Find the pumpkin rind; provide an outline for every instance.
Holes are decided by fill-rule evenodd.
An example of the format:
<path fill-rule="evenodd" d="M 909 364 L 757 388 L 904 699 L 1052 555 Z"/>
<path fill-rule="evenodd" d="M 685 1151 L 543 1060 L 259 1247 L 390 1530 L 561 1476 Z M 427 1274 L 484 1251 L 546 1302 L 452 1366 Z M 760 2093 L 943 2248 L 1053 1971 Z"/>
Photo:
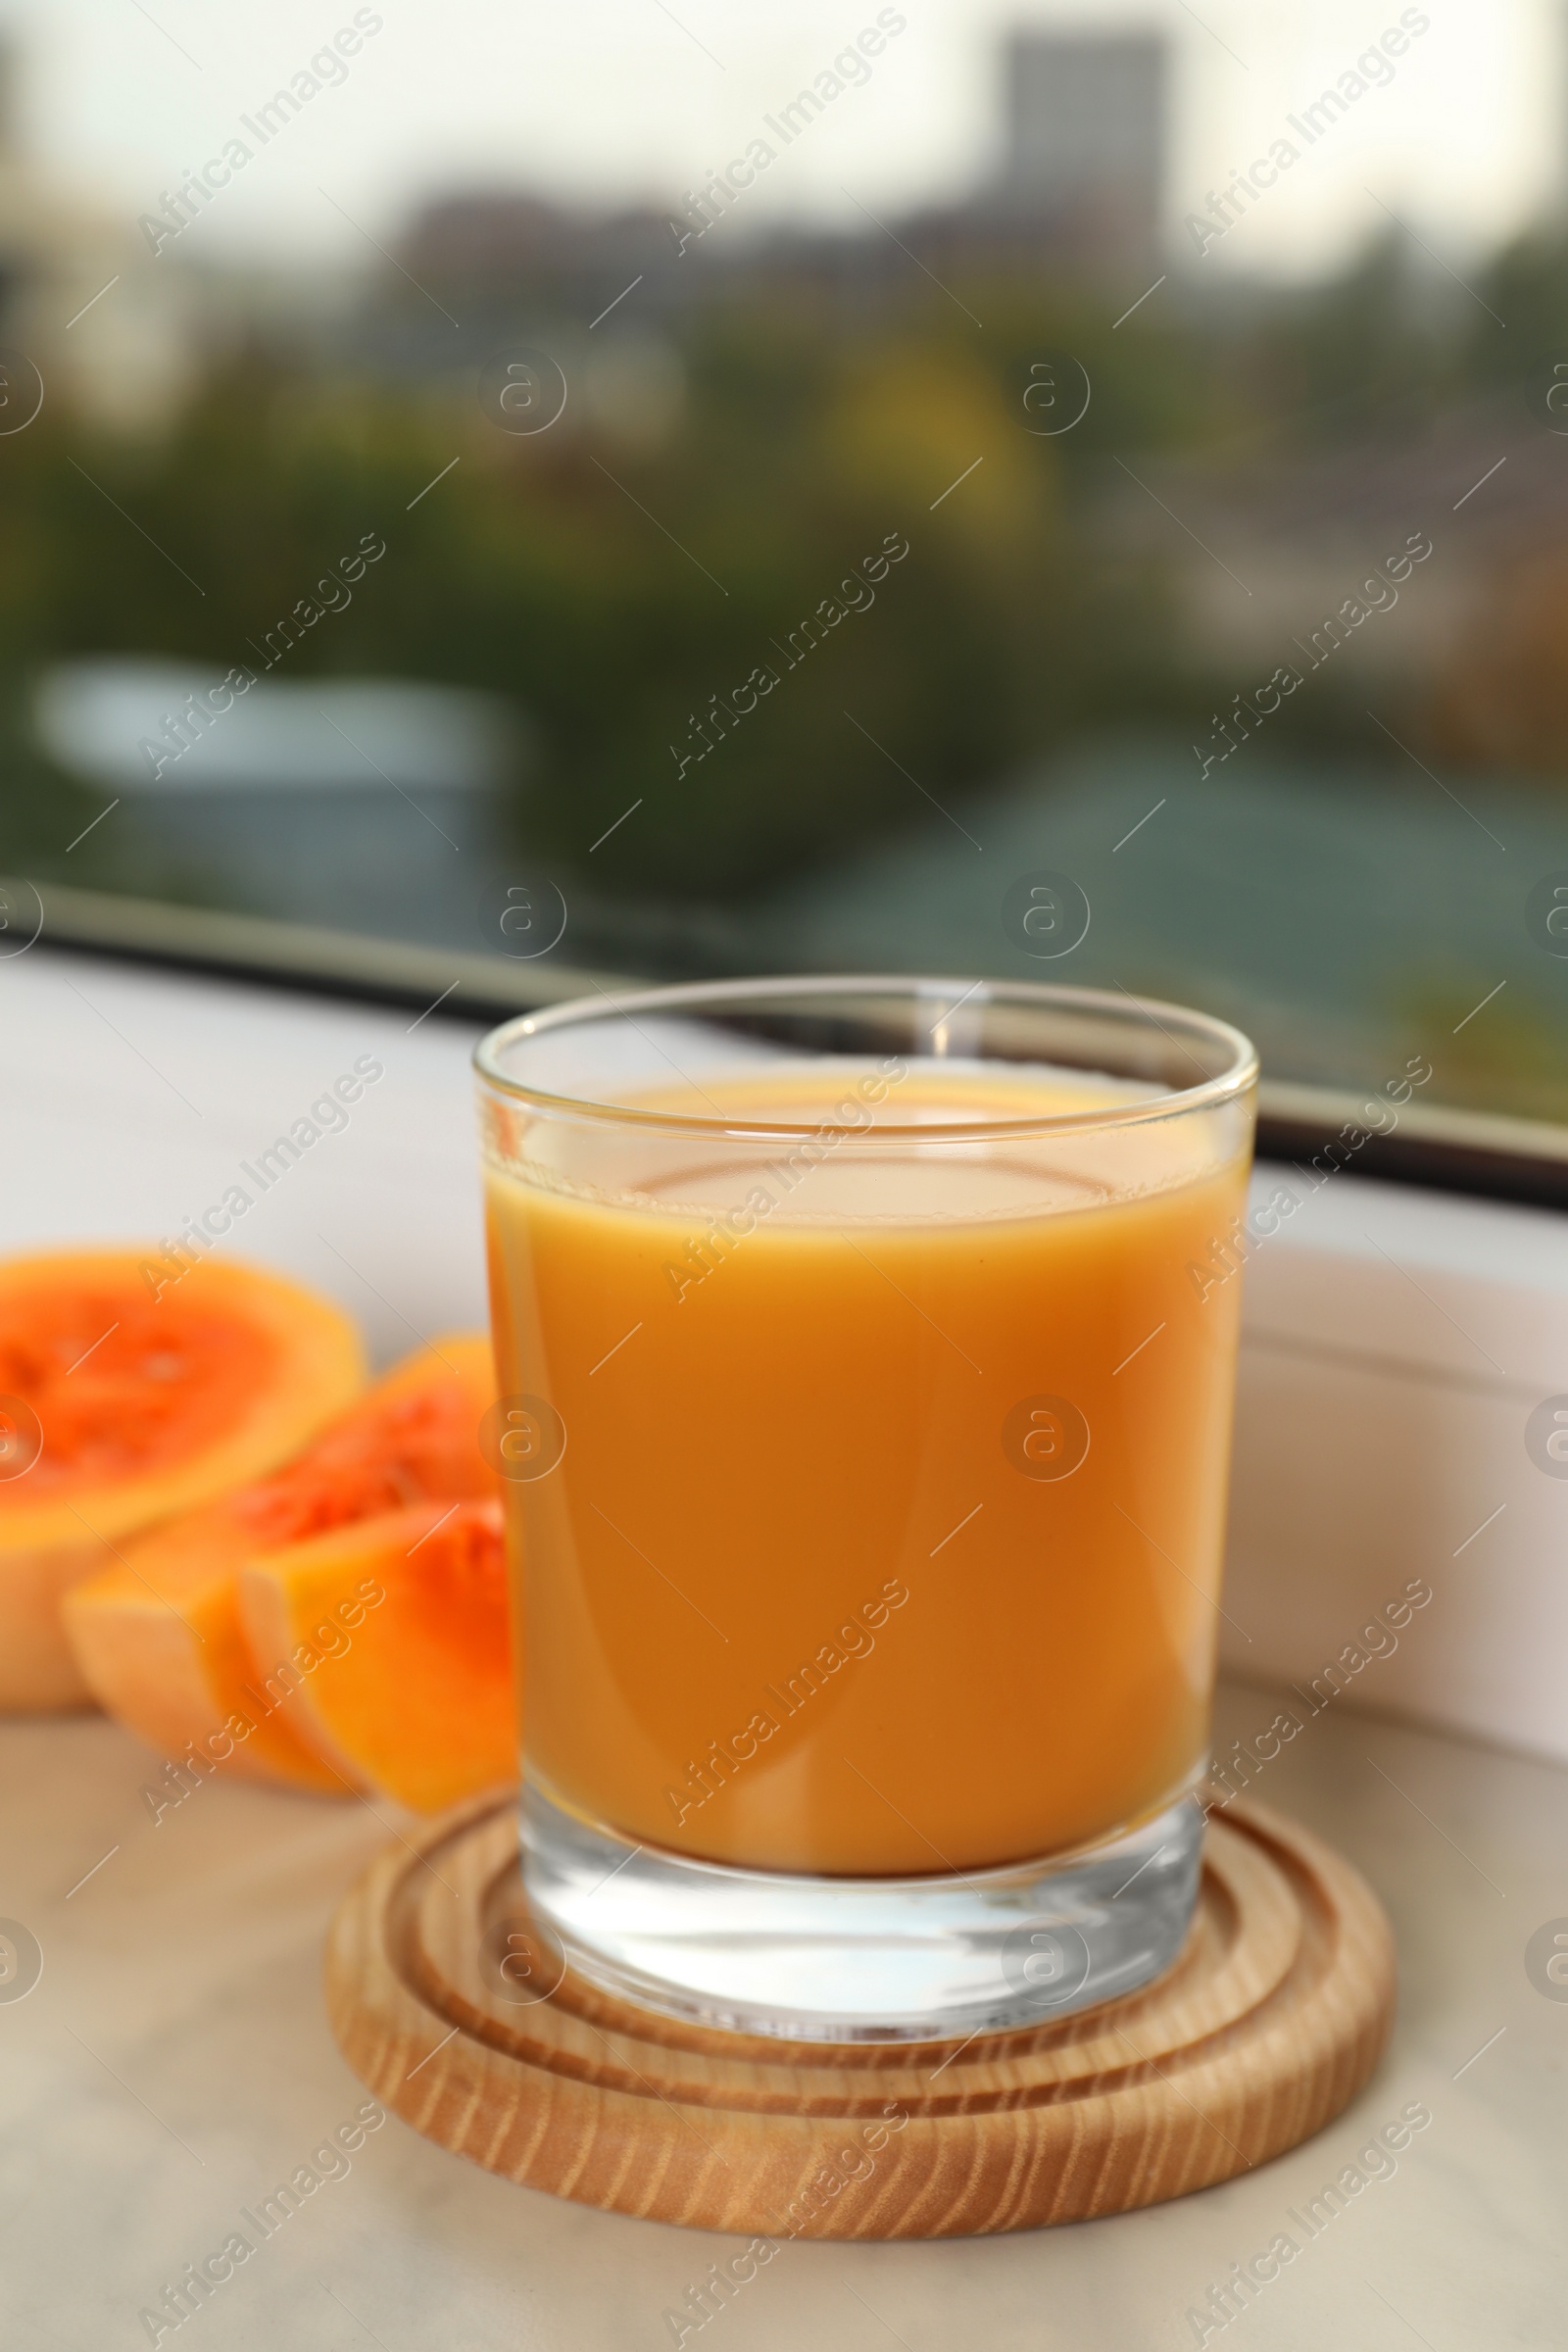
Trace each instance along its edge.
<path fill-rule="evenodd" d="M 290 1463 L 125 1547 L 122 1557 L 71 1595 L 67 1622 L 85 1677 L 111 1714 L 164 1754 L 177 1757 L 189 1742 L 210 1755 L 218 1734 L 224 1770 L 338 1795 L 359 1784 L 319 1756 L 296 1730 L 287 1651 L 252 1653 L 239 1615 L 237 1576 L 251 1559 L 292 1549 L 363 1520 L 434 1499 L 440 1507 L 496 1493 L 497 1480 L 479 1450 L 478 1426 L 496 1392 L 487 1335 L 446 1335 L 398 1363 Z"/>

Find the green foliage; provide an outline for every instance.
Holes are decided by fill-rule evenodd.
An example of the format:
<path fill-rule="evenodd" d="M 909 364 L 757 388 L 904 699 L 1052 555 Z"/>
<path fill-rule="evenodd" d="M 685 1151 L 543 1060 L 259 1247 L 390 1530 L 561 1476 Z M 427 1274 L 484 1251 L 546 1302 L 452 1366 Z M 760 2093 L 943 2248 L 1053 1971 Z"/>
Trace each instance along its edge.
<path fill-rule="evenodd" d="M 1552 381 L 1552 363 L 1568 360 L 1568 244 L 1557 234 L 1535 232 L 1511 242 L 1476 276 L 1477 304 L 1470 317 L 1464 359 L 1471 379 L 1486 386 L 1513 386 L 1524 394 L 1537 420 L 1545 418 L 1544 392 Z"/>
<path fill-rule="evenodd" d="M 991 335 L 979 337 L 958 313 L 916 308 L 850 331 L 807 298 L 732 301 L 691 314 L 683 334 L 687 394 L 676 428 L 651 447 L 591 427 L 575 410 L 550 434 L 516 439 L 495 430 L 474 401 L 299 371 L 255 352 L 213 377 L 165 440 L 119 442 L 51 411 L 25 438 L 0 447 L 0 627 L 16 678 L 61 656 L 143 653 L 300 678 L 325 673 L 409 677 L 489 688 L 526 712 L 541 755 L 513 797 L 519 829 L 601 886 L 720 899 L 837 856 L 858 839 L 952 805 L 1086 719 L 1108 693 L 1129 715 L 1158 697 L 1167 630 L 1154 588 L 1092 555 L 1075 515 L 1079 482 L 1112 445 L 1179 437 L 1203 407 L 1205 365 L 1178 332 L 1116 344 L 1092 304 L 990 287 Z M 1034 355 L 1071 349 L 1085 356 L 1097 396 L 1074 444 L 1031 435 L 1021 398 Z M 309 607 L 317 581 L 368 531 L 386 538 L 388 557 L 279 660 L 268 632 Z M 753 712 L 693 727 L 760 670 L 776 679 Z M 595 842 L 638 799 L 644 808 L 585 863 Z M 873 578 L 886 548 L 909 553 Z"/>
<path fill-rule="evenodd" d="M 695 895 L 731 891 L 823 857 L 917 801 L 900 764 L 938 797 L 962 794 L 1069 715 L 1076 695 L 1057 655 L 1069 583 L 1048 463 L 1006 419 L 985 371 L 954 352 L 852 353 L 727 312 L 694 339 L 682 429 L 655 452 L 583 433 L 511 440 L 477 413 L 359 384 L 304 382 L 251 362 L 212 380 L 169 439 L 153 447 L 117 444 L 55 417 L 0 461 L 0 627 L 19 672 L 67 654 L 145 653 L 264 670 L 283 617 L 308 612 L 317 581 L 368 532 L 385 537 L 388 556 L 274 663 L 272 675 L 385 674 L 486 687 L 515 701 L 543 735 L 542 770 L 517 804 L 531 835 L 575 859 L 640 796 L 650 816 L 599 855 L 601 873 Z M 680 750 L 702 750 L 689 719 L 765 663 L 779 681 L 754 715 L 678 780 Z M 793 664 L 777 651 L 809 615 L 821 621 L 853 597 L 861 602 Z M 878 583 L 840 589 L 888 538 L 911 552 Z M 993 473 L 932 514 L 929 502 L 977 454 Z M 457 456 L 459 466 L 416 504 L 416 495 Z"/>
<path fill-rule="evenodd" d="M 1174 282 L 1119 328 L 1101 297 L 1006 277 L 850 318 L 817 295 L 766 285 L 690 310 L 679 324 L 685 402 L 662 438 L 612 431 L 579 399 L 551 432 L 515 439 L 495 428 L 472 396 L 247 354 L 215 373 L 163 440 L 118 441 L 50 406 L 29 432 L 0 444 L 0 690 L 14 710 L 37 668 L 67 655 L 147 654 L 298 679 L 328 673 L 425 679 L 492 690 L 526 713 L 538 757 L 511 791 L 517 832 L 603 892 L 726 902 L 843 854 L 858 841 L 949 809 L 1089 723 L 1205 719 L 1214 686 L 1189 674 L 1162 563 L 1105 533 L 1103 499 L 1123 455 L 1279 451 L 1332 429 L 1400 424 L 1442 393 L 1490 380 L 1496 329 L 1441 336 L 1416 317 L 1399 254 L 1385 241 L 1330 285 L 1199 305 Z M 1562 256 L 1555 246 L 1504 256 L 1488 286 L 1517 309 L 1544 349 L 1564 307 Z M 1022 395 L 1038 361 L 1087 368 L 1095 392 L 1080 425 L 1056 438 L 1033 432 Z M 268 633 L 311 609 L 317 582 L 368 533 L 385 538 L 387 556 L 279 659 Z M 14 720 L 7 765 L 29 819 L 0 850 L 64 832 L 80 797 L 34 773 Z M 736 691 L 771 672 L 774 682 L 751 711 L 734 716 Z M 875 580 L 865 562 L 906 541 L 909 552 Z M 804 653 L 801 625 L 814 616 L 821 640 Z"/>

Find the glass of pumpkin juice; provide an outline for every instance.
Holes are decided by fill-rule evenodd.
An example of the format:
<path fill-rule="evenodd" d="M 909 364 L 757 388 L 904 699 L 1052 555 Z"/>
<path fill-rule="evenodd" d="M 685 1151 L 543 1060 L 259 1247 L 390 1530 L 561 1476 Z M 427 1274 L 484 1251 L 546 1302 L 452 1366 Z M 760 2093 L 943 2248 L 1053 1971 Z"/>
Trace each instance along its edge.
<path fill-rule="evenodd" d="M 538 1932 L 592 1983 L 665 2013 L 736 2030 L 826 2040 L 951 2038 L 1064 2014 L 1146 1984 L 1176 1957 L 1196 1897 L 1242 1285 L 1215 1272 L 1244 1202 L 1254 1116 L 1256 1056 L 1236 1030 L 1184 1009 L 1059 987 L 872 978 L 754 981 L 600 997 L 510 1021 L 478 1049 L 492 1312 L 501 1393 L 485 1441 L 507 1490 L 520 1695 L 522 1881 Z"/>

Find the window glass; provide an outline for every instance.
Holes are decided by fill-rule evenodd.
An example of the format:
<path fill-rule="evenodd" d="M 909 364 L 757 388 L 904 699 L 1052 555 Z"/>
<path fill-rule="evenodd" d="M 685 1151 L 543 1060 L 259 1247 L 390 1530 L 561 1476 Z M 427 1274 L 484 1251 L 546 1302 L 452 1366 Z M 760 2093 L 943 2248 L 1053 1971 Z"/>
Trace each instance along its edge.
<path fill-rule="evenodd" d="M 28 882 L 254 915 L 568 970 L 681 977 L 760 969 L 879 968 L 1063 980 L 1189 1001 L 1250 1029 L 1275 1078 L 1381 1087 L 1423 1060 L 1433 1101 L 1559 1121 L 1568 1116 L 1568 350 L 1563 24 L 1544 0 L 1426 6 L 1067 8 L 624 0 L 540 13 L 484 0 L 103 11 L 82 0 L 18 0 L 9 13 L 0 142 L 7 223 L 0 274 L 0 719 L 7 926 L 25 930 Z"/>

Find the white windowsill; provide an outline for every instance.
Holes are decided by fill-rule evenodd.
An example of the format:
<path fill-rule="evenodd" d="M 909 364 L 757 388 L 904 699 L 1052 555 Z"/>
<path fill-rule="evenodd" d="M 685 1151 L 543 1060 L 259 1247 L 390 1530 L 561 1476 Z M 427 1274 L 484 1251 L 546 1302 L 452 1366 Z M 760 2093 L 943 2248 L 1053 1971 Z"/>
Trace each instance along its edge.
<path fill-rule="evenodd" d="M 1432 2344 L 1554 2343 L 1562 2310 L 1557 2199 L 1563 2010 L 1525 1975 L 1523 1948 L 1560 1924 L 1568 1772 L 1465 1742 L 1458 1728 L 1568 1754 L 1568 1611 L 1557 1600 L 1568 1487 L 1530 1465 L 1519 1437 L 1528 1404 L 1568 1377 L 1567 1219 L 1402 1191 L 1339 1176 L 1255 1258 L 1249 1285 L 1228 1609 L 1252 1638 L 1226 1637 L 1247 1675 L 1306 1681 L 1411 1574 L 1434 1590 L 1392 1656 L 1371 1662 L 1316 1716 L 1282 1687 L 1220 1686 L 1215 1752 L 1246 1757 L 1282 1707 L 1303 1726 L 1256 1776 L 1256 1794 L 1316 1828 L 1364 1871 L 1392 1913 L 1402 1963 L 1394 2043 L 1354 2105 L 1302 2147 L 1206 2193 L 1091 2226 L 933 2244 L 787 2245 L 716 2340 L 856 2352 L 889 2332 L 912 2346 L 978 2341 L 1004 2352 L 1053 2345 L 1190 2343 L 1189 2310 L 1280 2233 L 1411 2100 L 1433 2116 L 1390 2178 L 1370 2181 L 1244 2315 L 1246 2342 L 1381 2352 L 1412 2329 Z M 7 2309 L 20 2343 L 143 2341 L 137 2317 L 366 2099 L 332 2043 L 319 1996 L 320 1943 L 335 1900 L 395 1826 L 381 1813 L 217 1778 L 155 1822 L 141 1792 L 158 1768 L 140 1744 L 100 1718 L 0 1722 L 0 1840 L 7 1910 L 38 1936 L 46 1967 L 32 1995 L 0 2011 L 6 2145 L 0 2237 L 23 2262 Z M 384 1356 L 484 1311 L 466 1030 L 410 1015 L 41 954 L 0 964 L 0 1062 L 12 1134 L 0 1249 L 165 1233 L 208 1203 L 359 1054 L 376 1055 L 386 1075 L 248 1214 L 243 1246 L 346 1298 Z M 663 2317 L 738 2241 L 608 2216 L 516 2187 L 446 2154 L 392 2117 L 203 2311 L 203 2341 L 325 2352 L 354 2340 L 604 2352 L 672 2340 Z M 1426 1715 L 1446 1734 L 1373 1719 L 1389 1708 Z M 1498 1500 L 1507 1506 L 1487 1536 L 1454 1550 Z"/>
<path fill-rule="evenodd" d="M 1535 1403 L 1568 1388 L 1568 1217 L 1336 1174 L 1255 1251 L 1249 1266 L 1222 1656 L 1233 1672 L 1309 1686 L 1411 1578 L 1425 1579 L 1434 1593 L 1389 1653 L 1351 1671 L 1335 1708 L 1368 1706 L 1568 1759 L 1568 1479 L 1547 1478 L 1524 1452 L 1524 1424 Z M 383 1360 L 438 1329 L 483 1322 L 485 1306 L 469 1056 L 477 1027 L 370 1006 L 44 950 L 0 962 L 0 1062 L 13 1141 L 0 1222 L 0 1250 L 169 1234 L 209 1204 L 362 1054 L 385 1065 L 343 1132 L 324 1136 L 233 1228 L 237 1246 L 341 1297 L 361 1318 Z M 1309 1186 L 1298 1171 L 1260 1167 L 1252 1198 Z"/>

